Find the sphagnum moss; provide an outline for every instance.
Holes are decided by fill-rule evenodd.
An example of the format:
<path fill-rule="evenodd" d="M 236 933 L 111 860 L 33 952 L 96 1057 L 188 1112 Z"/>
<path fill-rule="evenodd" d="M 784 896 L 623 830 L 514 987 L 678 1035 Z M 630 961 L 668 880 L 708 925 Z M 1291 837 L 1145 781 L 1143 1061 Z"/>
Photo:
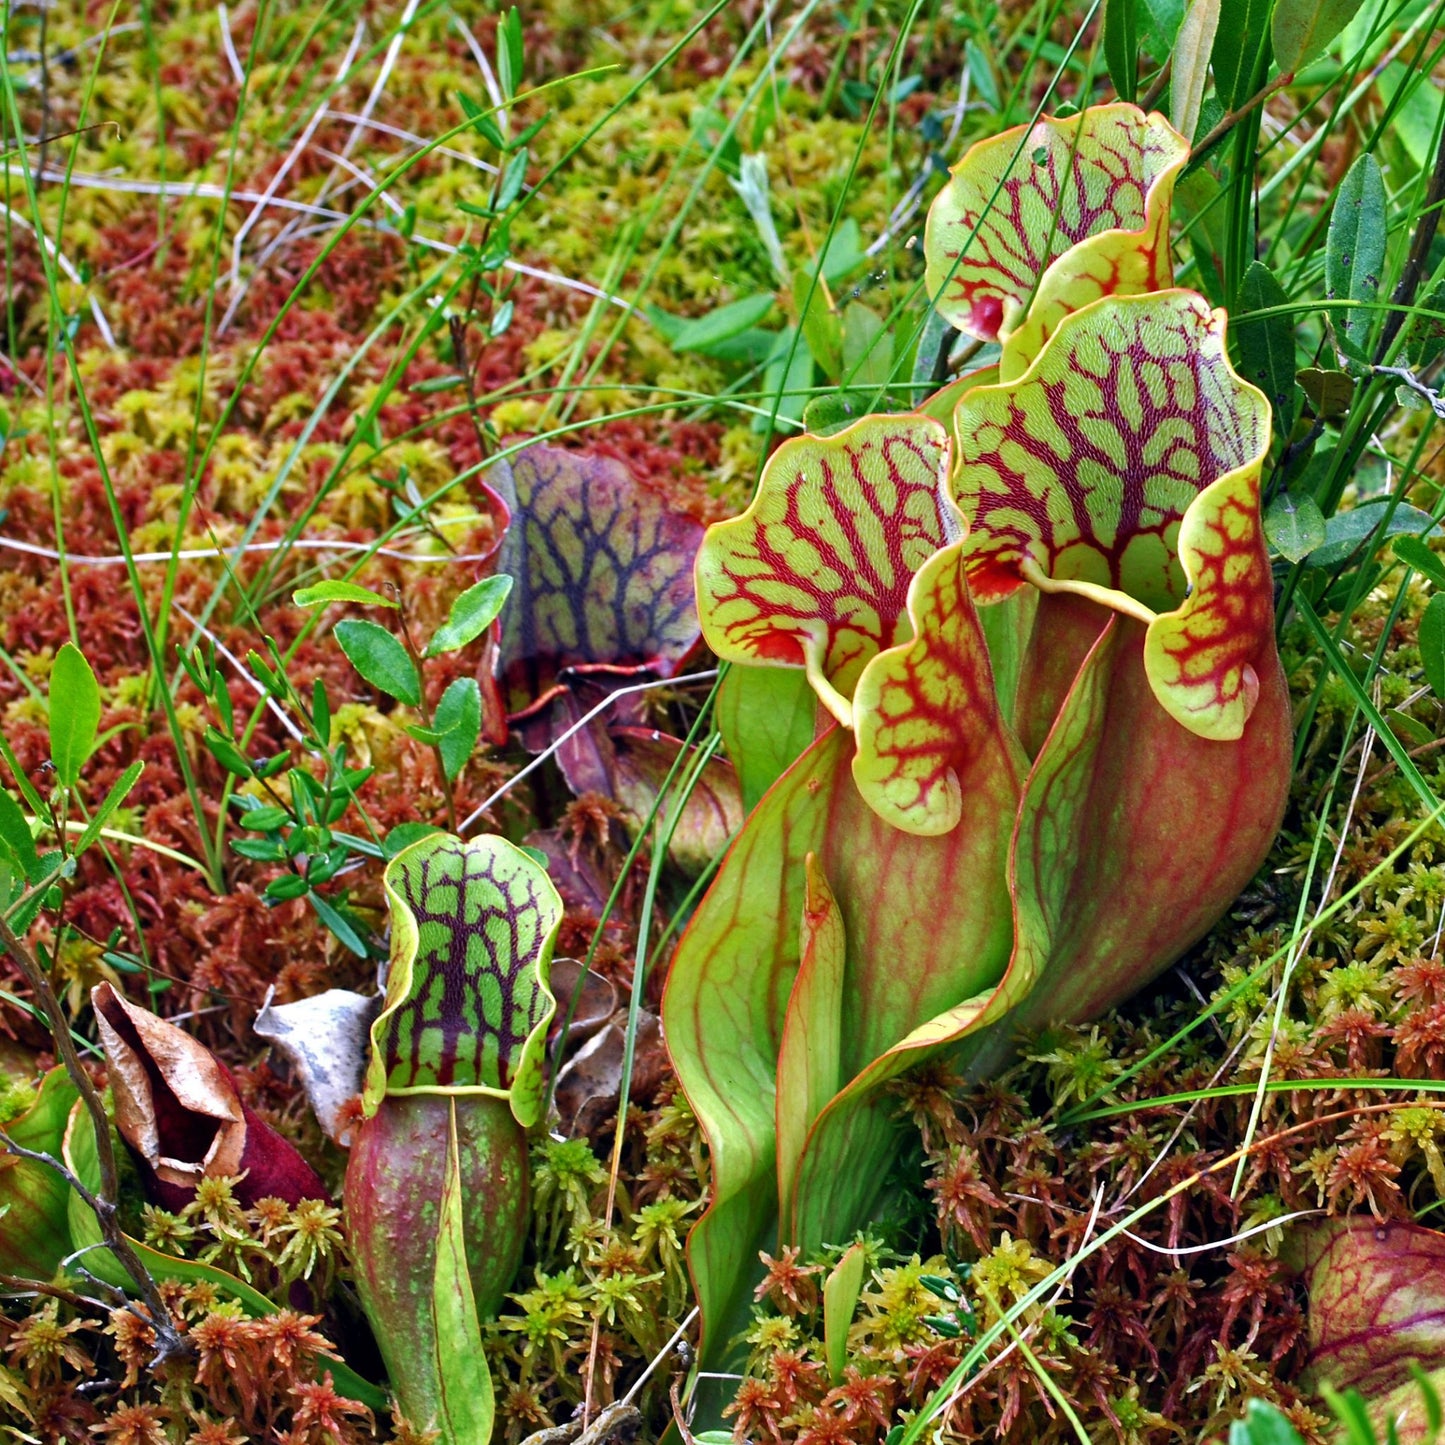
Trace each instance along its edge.
<path fill-rule="evenodd" d="M 948 1378 L 980 1320 L 1088 1239 L 1095 1207 L 1156 1198 L 1244 1138 L 1252 1099 L 1234 1095 L 1150 1107 L 1165 1094 L 1256 1080 L 1269 1043 L 1282 960 L 1242 991 L 1243 980 L 1290 942 L 1300 890 L 1317 899 L 1338 840 L 1330 898 L 1356 886 L 1411 832 L 1419 799 L 1378 746 L 1364 748 L 1351 690 L 1325 674 L 1287 825 L 1252 896 L 1148 999 L 1092 1028 L 1041 1035 L 1005 1079 L 979 1088 L 934 1075 L 904 1081 L 896 1105 L 918 1125 L 909 1207 L 867 1250 L 868 1269 L 839 1379 L 827 1375 L 817 1292 L 840 1251 L 773 1265 L 793 1282 L 761 1302 L 732 1422 L 754 1441 L 876 1440 Z M 1437 1113 L 1405 1092 L 1331 1080 L 1438 1078 L 1445 1066 L 1445 966 L 1436 960 L 1445 870 L 1432 832 L 1305 941 L 1272 1046 L 1271 1079 L 1301 1086 L 1266 1096 L 1241 1190 L 1211 1174 L 1089 1260 L 1059 1299 L 1018 1321 L 1029 1347 L 1100 1441 L 1219 1435 L 1249 1392 L 1278 1398 L 1311 1441 L 1328 1427 L 1294 1392 L 1302 1299 L 1279 1261 L 1283 1217 L 1313 1207 L 1434 1218 L 1444 1176 Z M 32 61 L 8 61 L 26 131 L 51 135 L 50 165 L 80 121 L 75 185 L 46 178 L 39 212 L 82 278 L 59 286 L 129 543 L 141 551 L 171 547 L 194 456 L 261 335 L 327 237 L 294 233 L 231 291 L 229 244 L 306 123 L 352 36 L 345 17 L 275 16 L 252 65 L 257 17 L 180 4 L 109 36 L 91 88 L 96 18 L 63 6 L 47 12 L 45 114 Z M 339 243 L 272 343 L 194 490 L 182 547 L 234 544 L 285 466 L 291 469 L 256 540 L 278 541 L 286 514 L 316 503 L 311 535 L 364 541 L 389 523 L 402 470 L 428 493 L 480 459 L 476 433 L 456 391 L 418 389 L 451 369 L 434 347 L 395 378 L 414 316 L 387 327 L 323 415 L 317 398 L 388 307 L 413 294 L 433 257 L 361 228 Z M 563 1418 L 592 1384 L 594 1405 L 621 1392 L 691 1308 L 677 1248 L 708 1183 L 697 1126 L 667 1088 L 628 1123 L 614 1224 L 605 1228 L 605 1135 L 537 1147 L 538 1202 L 527 1268 L 488 1341 L 509 1443 Z M 165 1286 L 168 1304 L 198 1342 L 197 1358 L 153 1377 L 145 1328 L 68 1282 L 9 1304 L 0 1327 L 0 1406 L 17 1430 L 43 1438 L 218 1442 L 370 1438 L 370 1419 L 324 1383 L 342 1327 L 295 1311 L 244 1321 L 204 1283 Z M 297 906 L 260 903 L 269 870 L 232 858 L 222 894 L 197 869 L 121 844 L 110 868 L 87 858 L 66 902 L 66 919 L 92 943 L 58 948 L 61 977 L 82 989 L 99 967 L 139 975 L 166 1011 L 202 1009 L 192 1027 L 226 1055 L 248 1100 L 322 1157 L 294 1090 L 249 1043 L 248 1020 L 273 982 L 281 999 L 370 980 Z M 647 300 L 681 316 L 775 285 L 766 249 L 720 167 L 665 250 L 658 249 L 708 145 L 694 139 L 704 107 L 731 118 L 760 66 L 750 58 L 722 85 L 729 38 L 692 46 L 558 175 L 512 235 L 521 260 L 601 287 L 609 255 L 636 247 L 617 294 L 651 271 Z M 137 757 L 148 769 L 117 828 L 200 859 L 214 818 L 191 815 L 174 751 L 155 730 L 139 614 L 114 569 L 72 565 L 59 589 L 53 560 L 11 555 L 2 576 L 4 733 L 28 773 L 46 756 L 41 690 L 72 610 L 116 729 L 93 759 L 97 796 Z M 784 60 L 781 109 L 761 130 L 744 117 L 742 147 L 764 151 L 794 265 L 803 266 L 842 201 L 869 241 L 927 148 L 864 130 L 856 87 L 875 59 L 874 39 L 821 13 Z M 70 553 L 111 558 L 117 544 L 106 490 L 57 352 L 47 399 L 47 295 L 34 239 L 21 223 L 8 227 L 0 496 L 6 538 L 54 550 L 56 509 Z M 745 501 L 761 445 L 749 418 L 688 412 L 736 378 L 732 364 L 671 350 L 636 316 L 601 360 L 571 414 L 711 520 Z M 525 279 L 510 330 L 482 347 L 485 407 L 500 437 L 549 423 L 568 399 L 549 395 L 594 308 L 597 345 L 621 308 L 558 285 Z M 347 1270 L 332 1220 L 262 1207 L 236 1212 L 220 1185 L 190 1212 L 135 1221 L 159 1245 L 239 1269 L 282 1300 L 290 1279 Z M 354 752 L 382 769 L 365 801 L 380 829 L 422 818 L 439 796 L 429 757 L 324 644 L 306 642 L 293 663 L 300 686 L 324 678 Z M 484 83 L 447 12 L 422 12 L 400 48 L 376 118 L 429 137 Z M 1389 625 L 1377 700 L 1410 738 L 1427 781 L 1441 790 L 1440 704 L 1420 690 L 1419 594 L 1396 619 L 1380 592 L 1351 621 L 1351 644 L 1366 656 Z M 1015 1349 L 955 1401 L 944 1438 L 1070 1439 L 1034 1365 Z M 334 116 L 320 123 L 283 194 L 306 205 L 351 205 L 322 146 L 378 177 L 407 150 L 402 138 Z M 527 42 L 541 79 L 615 58 L 620 28 L 607 7 L 568 3 L 531 19 Z M 458 203 L 481 197 L 487 180 L 474 166 L 433 157 L 410 174 L 402 198 L 422 226 L 465 241 Z M 208 625 L 239 658 L 267 631 L 286 643 L 302 624 L 285 600 L 309 556 L 244 603 L 233 590 Z M 535 143 L 533 176 L 586 132 L 632 77 L 582 78 L 520 118 L 553 115 Z M 940 12 L 908 43 L 928 86 L 951 93 L 965 54 L 954 18 Z M 200 618 L 225 574 L 219 562 L 181 561 L 172 605 Z M 428 587 L 380 557 L 361 580 L 407 583 L 428 618 L 467 582 L 446 569 Z M 223 782 L 199 743 L 208 716 L 183 682 L 180 739 L 213 799 Z M 248 198 L 227 208 L 191 187 L 225 183 L 240 92 L 221 25 L 250 79 L 230 183 Z M 18 1079 L 42 1046 L 30 1016 L 7 1001 L 5 1063 Z M 444 543 L 465 554 L 488 542 L 471 495 L 454 493 Z M 1309 639 L 1288 630 L 1285 659 L 1300 704 L 1323 671 Z M 364 111 L 376 59 L 326 100 L 335 111 Z M 883 314 L 913 286 L 906 264 L 863 298 Z M 380 436 L 342 459 L 359 417 L 380 396 Z M 252 237 L 269 247 L 298 215 L 262 207 Z M 501 779 L 496 764 L 479 762 L 462 800 L 480 801 Z M 641 1400 L 654 1424 L 667 1419 L 665 1364 Z M 977 87 L 997 84 L 975 26 L 968 64 Z M 618 420 L 608 413 L 677 395 L 672 411 Z M 628 237 L 674 165 L 673 197 Z M 666 26 L 649 21 L 642 61 L 664 53 Z M 1162 1254 L 1255 1230 L 1249 1238 L 1205 1254 Z M 265 711 L 256 737 L 277 752 L 288 740 Z M 13 152 L 6 206 L 26 216 Z M 147 605 L 159 606 L 161 567 L 142 575 Z M 358 907 L 380 911 L 373 877 L 357 885 Z M 1121 1117 L 1075 1120 L 1103 1103 L 1128 1107 Z M 910 7 L 889 5 L 872 26 L 899 25 Z M 261 574 L 254 556 L 235 563 L 243 586 Z M 862 161 L 845 198 L 848 156 L 861 145 Z M 1319 828 L 1326 866 L 1307 870 Z M 630 935 L 608 945 L 630 968 Z M 0 1114 L 30 1102 L 17 1084 Z M 1218 1007 L 1204 1023 L 1192 988 Z M 117 343 L 103 344 L 92 299 Z M 450 147 L 481 155 L 466 131 Z"/>

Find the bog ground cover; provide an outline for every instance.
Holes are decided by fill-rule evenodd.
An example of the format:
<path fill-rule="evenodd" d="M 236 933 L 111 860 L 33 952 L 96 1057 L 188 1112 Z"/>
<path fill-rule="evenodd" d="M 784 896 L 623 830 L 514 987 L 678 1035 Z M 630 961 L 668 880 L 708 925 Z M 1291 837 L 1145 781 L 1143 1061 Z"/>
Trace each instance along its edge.
<path fill-rule="evenodd" d="M 120 1441 L 823 1442 L 1432 1439 L 1439 1428 L 1445 1025 L 1439 740 L 1445 684 L 1439 369 L 1445 349 L 1441 7 L 1416 0 L 1027 3 L 477 8 L 405 5 L 7 5 L 3 69 L 5 318 L 0 358 L 0 1120 L 0 1414 L 15 1439 Z"/>

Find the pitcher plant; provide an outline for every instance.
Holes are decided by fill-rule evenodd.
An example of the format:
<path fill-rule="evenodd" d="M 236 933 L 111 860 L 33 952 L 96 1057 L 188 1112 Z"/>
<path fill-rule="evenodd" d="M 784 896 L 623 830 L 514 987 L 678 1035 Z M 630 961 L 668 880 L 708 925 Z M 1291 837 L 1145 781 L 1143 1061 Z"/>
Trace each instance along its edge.
<path fill-rule="evenodd" d="M 704 638 L 735 669 L 733 705 L 720 710 L 725 739 L 740 764 L 749 749 L 749 692 L 773 698 L 790 668 L 817 696 L 818 733 L 756 805 L 682 939 L 668 981 L 663 1017 L 674 1066 L 711 1144 L 714 1196 L 689 1245 L 710 1355 L 743 1323 L 761 1249 L 841 1242 L 875 1215 L 899 1140 L 888 1080 L 943 1054 L 978 1077 L 1007 1060 L 1020 1027 L 1091 1018 L 1149 982 L 1213 924 L 1262 862 L 1280 822 L 1289 779 L 1291 718 L 1274 636 L 1272 579 L 1259 515 L 1260 474 L 1271 440 L 1269 403 L 1229 366 L 1224 314 L 1170 281 L 1166 206 L 1188 148 L 1160 118 L 1117 104 L 1008 134 L 971 150 L 935 203 L 928 225 L 928 279 L 948 320 L 1003 343 L 999 362 L 948 387 L 949 428 L 934 405 L 781 444 L 745 513 L 708 530 L 695 569 Z"/>

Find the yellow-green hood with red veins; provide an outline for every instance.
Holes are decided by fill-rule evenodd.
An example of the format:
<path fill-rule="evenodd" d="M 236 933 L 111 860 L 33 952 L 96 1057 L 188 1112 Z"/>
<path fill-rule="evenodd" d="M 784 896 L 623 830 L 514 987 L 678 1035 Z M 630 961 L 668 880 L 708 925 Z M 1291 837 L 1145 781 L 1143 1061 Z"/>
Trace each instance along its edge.
<path fill-rule="evenodd" d="M 855 781 L 879 816 L 906 831 L 935 835 L 955 827 L 960 815 L 958 771 L 983 711 L 976 700 L 992 688 L 987 646 L 974 610 L 1031 584 L 1044 594 L 1076 594 L 1145 624 L 1144 671 L 1161 708 L 1192 733 L 1217 740 L 1239 739 L 1260 692 L 1256 655 L 1272 651 L 1272 593 L 1258 506 L 1260 470 L 1269 442 L 1269 407 L 1261 394 L 1234 375 L 1224 349 L 1224 318 L 1192 292 L 1174 290 L 1099 301 L 1067 317 L 1023 377 L 966 391 L 954 412 L 953 437 L 924 415 L 870 417 L 831 437 L 784 442 L 767 464 L 756 499 L 742 516 L 710 529 L 697 559 L 696 577 L 703 636 L 725 661 L 802 666 L 827 712 L 856 733 Z"/>
<path fill-rule="evenodd" d="M 1044 118 L 974 145 L 952 170 L 949 182 L 930 208 L 925 237 L 926 283 L 939 314 L 964 333 L 1002 345 L 1001 377 L 1007 381 L 1023 372 L 1065 315 L 1105 295 L 1132 294 L 1167 288 L 1173 281 L 1167 230 L 1174 182 L 1188 157 L 1188 142 L 1159 115 L 1125 104 L 1092 107 L 1068 119 Z"/>

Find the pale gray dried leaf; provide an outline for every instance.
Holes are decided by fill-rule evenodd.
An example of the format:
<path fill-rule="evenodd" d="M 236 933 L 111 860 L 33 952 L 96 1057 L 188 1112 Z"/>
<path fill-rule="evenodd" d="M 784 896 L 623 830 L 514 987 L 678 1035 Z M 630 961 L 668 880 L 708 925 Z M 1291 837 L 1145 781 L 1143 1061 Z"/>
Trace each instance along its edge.
<path fill-rule="evenodd" d="M 272 1043 L 291 1063 L 304 1087 L 308 1099 L 325 1133 L 337 1143 L 346 1146 L 351 1125 L 344 1106 L 362 1091 L 371 1025 L 380 1007 L 381 995 L 361 995 L 347 990 L 334 989 L 278 1007 L 267 1001 L 253 1023 L 256 1034 Z"/>

